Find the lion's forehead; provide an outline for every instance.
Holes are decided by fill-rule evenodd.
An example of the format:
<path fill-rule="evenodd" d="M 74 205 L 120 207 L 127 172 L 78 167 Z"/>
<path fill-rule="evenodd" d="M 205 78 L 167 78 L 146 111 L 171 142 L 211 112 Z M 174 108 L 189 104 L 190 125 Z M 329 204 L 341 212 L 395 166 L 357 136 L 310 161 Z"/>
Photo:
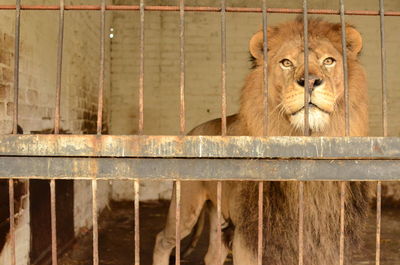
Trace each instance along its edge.
<path fill-rule="evenodd" d="M 304 60 L 304 40 L 299 37 L 295 37 L 274 47 L 276 48 L 270 50 L 272 57 L 278 60 L 280 60 L 284 58 L 288 58 L 293 60 L 300 61 Z M 329 40 L 325 38 L 321 37 L 322 38 L 311 38 L 309 41 L 309 53 L 310 59 L 318 59 L 324 56 L 332 56 L 339 57 L 335 59 L 340 59 L 341 54 Z"/>

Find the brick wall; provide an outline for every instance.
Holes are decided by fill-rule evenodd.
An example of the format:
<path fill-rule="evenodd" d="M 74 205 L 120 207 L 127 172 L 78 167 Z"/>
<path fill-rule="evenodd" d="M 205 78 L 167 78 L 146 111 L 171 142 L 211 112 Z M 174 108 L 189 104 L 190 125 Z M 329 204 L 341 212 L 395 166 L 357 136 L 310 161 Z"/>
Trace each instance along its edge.
<path fill-rule="evenodd" d="M 100 39 L 100 19 L 99 12 L 91 11 L 70 12 L 66 11 L 65 16 L 64 51 L 63 64 L 61 106 L 61 125 L 63 129 L 76 134 L 96 132 L 97 110 L 97 98 L 99 81 Z M 19 110 L 19 123 L 26 133 L 52 128 L 54 123 L 58 29 L 58 12 L 40 11 L 21 11 L 20 75 Z M 6 134 L 12 131 L 13 99 L 14 31 L 15 11 L 1 11 L 0 22 L 0 133 Z M 90 182 L 77 181 L 74 185 L 75 200 L 74 207 L 74 222 L 76 234 L 91 228 L 91 187 Z M 28 264 L 30 235 L 29 220 L 29 200 L 21 208 L 17 210 L 17 264 Z M 110 49 L 108 37 L 106 35 L 106 68 L 104 124 L 106 130 L 108 125 L 108 105 L 110 81 L 109 55 Z M 109 183 L 101 181 L 98 185 L 98 206 L 100 210 L 106 206 L 109 196 Z M 10 252 L 9 242 L 0 252 L 0 264 L 10 264 L 9 256 Z M 35 0 L 25 0 L 22 4 L 58 4 L 58 1 Z M 97 0 L 69 0 L 64 4 L 98 4 Z M 107 15 L 107 29 L 111 20 L 111 16 Z"/>

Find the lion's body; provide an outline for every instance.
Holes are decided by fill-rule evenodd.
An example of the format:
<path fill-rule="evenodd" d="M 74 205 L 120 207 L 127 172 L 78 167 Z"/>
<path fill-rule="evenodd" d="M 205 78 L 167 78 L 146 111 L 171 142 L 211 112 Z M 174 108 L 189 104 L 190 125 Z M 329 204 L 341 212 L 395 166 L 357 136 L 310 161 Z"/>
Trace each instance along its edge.
<path fill-rule="evenodd" d="M 303 26 L 302 21 L 296 20 L 277 27 L 268 29 L 268 84 L 269 88 L 268 107 L 268 136 L 291 136 L 303 134 L 302 113 L 304 106 L 304 91 L 299 80 L 303 76 L 301 47 Z M 319 20 L 309 20 L 310 74 L 318 75 L 317 84 L 310 93 L 313 113 L 310 108 L 310 127 L 312 136 L 345 136 L 344 96 L 343 75 L 341 67 L 341 55 L 340 26 Z M 337 264 L 339 260 L 340 216 L 340 182 L 310 182 L 304 184 L 304 265 L 330 265 Z M 264 182 L 264 251 L 263 256 L 264 264 L 279 265 L 298 265 L 298 228 L 299 224 L 298 211 L 298 182 Z M 234 227 L 233 246 L 234 265 L 250 265 L 257 264 L 258 184 L 253 182 L 223 182 L 222 191 L 222 212 L 224 220 L 230 220 Z M 242 90 L 240 112 L 227 118 L 227 135 L 244 136 L 260 136 L 265 134 L 263 123 L 264 119 L 263 81 L 262 57 L 260 51 L 260 33 L 257 33 L 250 42 L 250 50 L 255 59 L 256 66 L 249 74 Z M 357 55 L 361 47 L 361 39 L 349 25 L 347 29 L 350 108 L 350 136 L 363 136 L 367 135 L 368 121 L 366 81 L 362 68 L 357 59 Z M 210 245 L 205 261 L 206 265 L 217 264 L 216 229 L 215 207 L 216 203 L 216 184 L 212 182 L 182 182 L 182 206 L 181 210 L 182 236 L 187 235 L 196 221 L 205 201 L 212 201 L 211 220 Z M 370 196 L 370 188 L 368 183 L 354 182 L 345 184 L 345 214 L 346 256 L 350 257 L 351 252 L 359 245 L 359 237 L 363 229 Z M 174 200 L 172 200 L 166 227 L 157 237 L 153 265 L 167 265 L 166 258 L 173 246 L 166 244 L 174 239 Z M 221 135 L 221 120 L 217 119 L 203 124 L 190 131 L 189 135 Z M 320 66 L 321 62 L 332 63 L 333 56 L 338 66 Z M 290 57 L 291 61 L 280 68 L 276 65 Z M 223 260 L 228 252 L 225 246 L 222 255 Z M 320 59 L 329 56 L 328 61 Z"/>

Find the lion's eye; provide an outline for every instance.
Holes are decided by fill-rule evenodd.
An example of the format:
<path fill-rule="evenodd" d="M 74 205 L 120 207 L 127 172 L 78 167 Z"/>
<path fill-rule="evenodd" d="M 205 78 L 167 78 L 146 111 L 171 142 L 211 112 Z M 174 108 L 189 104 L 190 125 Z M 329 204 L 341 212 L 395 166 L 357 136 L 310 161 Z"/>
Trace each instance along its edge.
<path fill-rule="evenodd" d="M 281 65 L 286 68 L 289 68 L 293 66 L 293 63 L 288 59 L 284 59 L 280 61 Z"/>
<path fill-rule="evenodd" d="M 334 63 L 337 61 L 335 59 L 331 57 L 328 57 L 324 59 L 323 64 L 327 66 L 331 66 L 335 64 Z"/>

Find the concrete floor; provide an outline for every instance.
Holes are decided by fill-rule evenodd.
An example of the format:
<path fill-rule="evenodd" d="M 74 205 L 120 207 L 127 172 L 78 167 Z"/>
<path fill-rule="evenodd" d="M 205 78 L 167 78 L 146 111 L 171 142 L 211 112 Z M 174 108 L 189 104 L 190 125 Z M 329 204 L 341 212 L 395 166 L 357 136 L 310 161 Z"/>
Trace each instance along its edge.
<path fill-rule="evenodd" d="M 134 263 L 133 220 L 133 202 L 115 202 L 111 204 L 111 211 L 104 212 L 100 217 L 99 224 L 100 228 L 99 233 L 99 242 L 100 264 L 105 265 L 130 265 Z M 163 228 L 165 218 L 169 203 L 164 201 L 159 202 L 141 203 L 140 208 L 140 217 L 141 239 L 140 243 L 141 253 L 141 265 L 151 265 L 151 259 L 155 235 Z M 400 208 L 383 208 L 382 218 L 381 265 L 400 265 Z M 91 232 L 77 240 L 76 244 L 59 261 L 59 265 L 81 265 L 92 264 L 92 249 Z M 375 231 L 376 218 L 373 213 L 369 218 L 367 230 L 364 239 L 365 246 L 362 251 L 354 255 L 353 265 L 370 265 L 375 264 L 375 244 L 376 236 Z M 207 248 L 207 233 L 204 234 L 195 252 L 194 252 L 186 259 L 182 260 L 182 264 L 203 264 L 203 257 Z M 230 259 L 225 264 L 232 264 Z M 185 245 L 184 241 L 181 245 Z"/>

